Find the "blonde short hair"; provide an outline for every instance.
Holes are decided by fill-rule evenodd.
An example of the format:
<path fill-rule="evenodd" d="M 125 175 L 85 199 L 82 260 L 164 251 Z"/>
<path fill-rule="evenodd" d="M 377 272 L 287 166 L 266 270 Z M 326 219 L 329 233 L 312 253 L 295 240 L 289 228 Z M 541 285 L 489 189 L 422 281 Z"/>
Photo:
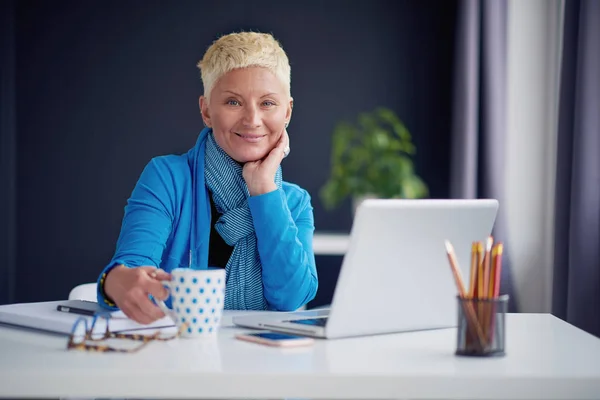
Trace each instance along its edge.
<path fill-rule="evenodd" d="M 214 86 L 220 78 L 231 70 L 255 66 L 267 68 L 283 83 L 288 95 L 291 96 L 291 68 L 286 54 L 278 41 L 270 34 L 251 32 L 239 32 L 225 35 L 213 42 L 204 55 L 203 59 L 197 65 L 201 72 L 201 77 L 204 88 L 204 95 L 208 100 Z"/>

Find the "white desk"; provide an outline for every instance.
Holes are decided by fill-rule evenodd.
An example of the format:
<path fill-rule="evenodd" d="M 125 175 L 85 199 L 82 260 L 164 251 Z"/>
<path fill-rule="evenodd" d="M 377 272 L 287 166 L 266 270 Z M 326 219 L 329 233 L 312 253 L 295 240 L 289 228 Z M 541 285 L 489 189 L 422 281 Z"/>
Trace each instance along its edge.
<path fill-rule="evenodd" d="M 231 335 L 239 330 L 225 325 L 216 341 L 184 339 L 165 343 L 154 343 L 136 354 L 96 354 L 65 350 L 66 339 L 0 327 L 0 397 L 15 398 L 102 397 L 165 398 L 282 398 L 287 397 L 353 399 L 596 399 L 600 398 L 600 340 L 550 315 L 532 314 L 508 315 L 507 326 L 507 356 L 503 358 L 477 359 L 454 357 L 455 330 L 451 329 L 319 342 L 312 348 L 283 350 L 235 340 Z"/>

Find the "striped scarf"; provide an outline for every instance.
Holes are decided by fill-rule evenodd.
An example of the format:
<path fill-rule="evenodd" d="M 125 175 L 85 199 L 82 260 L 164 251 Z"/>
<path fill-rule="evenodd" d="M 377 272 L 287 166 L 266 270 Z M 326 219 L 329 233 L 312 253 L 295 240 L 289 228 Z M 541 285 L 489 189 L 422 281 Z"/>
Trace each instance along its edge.
<path fill-rule="evenodd" d="M 215 228 L 226 243 L 234 248 L 226 266 L 226 280 L 225 309 L 248 310 L 266 310 L 268 306 L 263 294 L 262 271 L 252 217 L 248 205 L 249 191 L 242 174 L 243 167 L 218 146 L 211 131 L 208 135 L 206 142 L 205 165 L 205 179 L 207 187 L 212 194 L 217 211 L 222 214 L 215 224 Z M 274 181 L 279 189 L 282 184 L 282 172 L 279 166 Z"/>

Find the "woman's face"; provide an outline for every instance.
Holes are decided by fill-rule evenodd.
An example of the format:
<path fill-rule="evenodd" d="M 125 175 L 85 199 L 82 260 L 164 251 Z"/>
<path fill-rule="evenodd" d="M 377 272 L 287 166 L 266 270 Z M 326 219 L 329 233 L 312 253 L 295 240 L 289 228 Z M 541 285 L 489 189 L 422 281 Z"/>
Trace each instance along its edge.
<path fill-rule="evenodd" d="M 292 100 L 287 94 L 283 84 L 268 69 L 260 67 L 251 67 L 231 71 L 221 77 L 213 87 L 208 103 L 204 97 L 200 96 L 200 106 L 204 123 L 213 129 L 215 139 L 218 145 L 235 160 L 241 163 L 263 159 L 277 144 L 291 116 Z"/>

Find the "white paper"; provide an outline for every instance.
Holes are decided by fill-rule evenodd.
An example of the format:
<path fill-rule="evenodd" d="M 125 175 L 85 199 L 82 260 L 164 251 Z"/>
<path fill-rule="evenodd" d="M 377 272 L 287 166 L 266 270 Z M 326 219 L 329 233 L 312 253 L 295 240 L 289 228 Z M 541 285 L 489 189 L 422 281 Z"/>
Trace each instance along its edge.
<path fill-rule="evenodd" d="M 70 334 L 75 321 L 79 318 L 84 318 L 88 320 L 88 330 L 94 317 L 59 311 L 55 308 L 65 301 L 53 301 L 51 302 L 23 303 L 6 305 L 0 306 L 0 323 L 40 330 L 64 334 Z M 151 324 L 147 325 L 140 324 L 126 317 L 122 311 L 112 312 L 109 324 L 109 329 L 114 332 L 122 332 L 134 330 L 152 330 L 153 333 L 157 329 L 173 327 L 176 326 L 171 318 L 165 317 Z"/>

